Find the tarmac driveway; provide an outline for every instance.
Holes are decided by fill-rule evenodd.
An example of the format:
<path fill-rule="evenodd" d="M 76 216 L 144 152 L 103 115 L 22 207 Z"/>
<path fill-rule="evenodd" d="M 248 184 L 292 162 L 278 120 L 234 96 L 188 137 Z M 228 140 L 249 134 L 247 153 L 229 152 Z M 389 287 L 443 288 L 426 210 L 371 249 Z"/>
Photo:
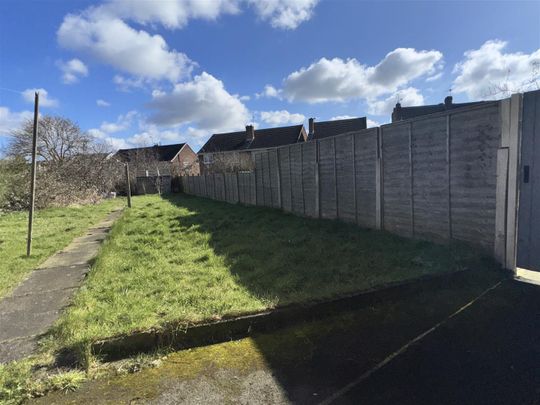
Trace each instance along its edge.
<path fill-rule="evenodd" d="M 540 286 L 525 284 L 493 274 L 477 274 L 468 272 L 448 280 L 408 287 L 397 293 L 388 294 L 382 293 L 374 301 L 318 319 L 316 315 L 302 324 L 270 333 L 258 334 L 246 339 L 178 352 L 167 356 L 158 367 L 146 369 L 141 372 L 87 383 L 77 392 L 66 394 L 56 393 L 41 399 L 44 403 L 152 403 L 163 404 L 242 403 L 246 404 L 293 403 L 418 404 L 540 404 Z"/>

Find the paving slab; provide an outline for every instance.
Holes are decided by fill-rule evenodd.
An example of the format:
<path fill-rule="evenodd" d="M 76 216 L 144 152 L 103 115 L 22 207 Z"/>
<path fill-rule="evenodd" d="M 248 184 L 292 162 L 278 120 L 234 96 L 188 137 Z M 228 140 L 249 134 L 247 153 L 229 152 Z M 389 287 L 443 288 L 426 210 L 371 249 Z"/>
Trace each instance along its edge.
<path fill-rule="evenodd" d="M 6 341 L 0 343 L 0 357 L 5 363 L 9 362 L 14 361 L 20 358 L 18 353 L 31 353 L 37 349 L 38 345 L 38 340 L 37 336 L 14 339 Z"/>
<path fill-rule="evenodd" d="M 73 293 L 72 288 L 65 288 L 52 291 L 35 292 L 31 294 L 12 296 L 7 297 L 2 303 L 2 312 L 0 316 L 12 313 L 37 313 L 41 312 L 43 308 L 58 309 L 64 308 L 68 303 Z M 0 334 L 2 329 L 0 326 Z"/>
<path fill-rule="evenodd" d="M 0 313 L 0 346 L 4 341 L 38 335 L 44 333 L 54 322 L 58 318 L 60 311 L 58 310 L 51 310 L 53 311 L 41 312 L 34 312 L 20 311 L 4 313 Z"/>
<path fill-rule="evenodd" d="M 113 223 L 122 214 L 120 209 L 109 214 L 106 219 L 88 230 L 86 234 L 73 240 L 71 244 L 48 259 L 28 276 L 11 294 L 0 301 L 0 364 L 15 360 L 20 359 L 30 354 L 36 349 L 39 336 L 47 331 L 59 317 L 62 311 L 70 302 L 71 298 L 83 281 L 90 268 L 90 263 L 97 255 L 101 244 L 106 238 Z"/>
<path fill-rule="evenodd" d="M 12 297 L 25 295 L 47 291 L 51 292 L 64 289 L 77 287 L 84 279 L 91 267 L 87 264 L 71 266 L 34 270 L 29 277 L 12 292 L 11 296 L 4 298 L 8 300 Z M 3 301 L 0 304 L 0 312 L 2 311 Z"/>

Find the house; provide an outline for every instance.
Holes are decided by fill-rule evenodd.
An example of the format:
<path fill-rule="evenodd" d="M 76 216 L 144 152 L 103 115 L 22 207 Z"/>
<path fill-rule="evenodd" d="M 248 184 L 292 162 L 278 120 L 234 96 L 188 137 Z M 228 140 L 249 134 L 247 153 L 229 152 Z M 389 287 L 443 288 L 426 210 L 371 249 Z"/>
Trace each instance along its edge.
<path fill-rule="evenodd" d="M 407 107 L 402 107 L 398 101 L 392 113 L 392 122 L 401 121 L 424 115 L 447 111 L 448 110 L 470 106 L 480 105 L 487 102 L 483 101 L 463 103 L 453 103 L 452 96 L 448 96 L 444 99 L 444 103 L 440 103 L 435 105 L 430 105 Z"/>
<path fill-rule="evenodd" d="M 298 143 L 307 141 L 308 137 L 303 124 L 291 126 L 262 129 L 254 129 L 253 125 L 248 125 L 244 131 L 225 133 L 213 134 L 200 150 L 198 153 L 201 174 L 217 172 L 224 172 L 238 170 L 251 170 L 253 166 L 252 151 L 258 149 L 269 148 Z"/>
<path fill-rule="evenodd" d="M 321 139 L 338 135 L 349 132 L 361 130 L 367 128 L 367 121 L 366 117 L 344 119 L 328 121 L 316 122 L 314 118 L 309 118 L 309 128 L 308 139 L 311 140 Z"/>
<path fill-rule="evenodd" d="M 142 194 L 157 192 L 166 192 L 170 191 L 171 185 L 171 177 L 177 175 L 195 175 L 199 174 L 199 168 L 195 152 L 185 143 L 169 145 L 157 145 L 146 147 L 118 150 L 114 156 L 118 160 L 125 163 L 129 163 L 130 167 L 130 172 L 136 183 L 134 192 Z"/>

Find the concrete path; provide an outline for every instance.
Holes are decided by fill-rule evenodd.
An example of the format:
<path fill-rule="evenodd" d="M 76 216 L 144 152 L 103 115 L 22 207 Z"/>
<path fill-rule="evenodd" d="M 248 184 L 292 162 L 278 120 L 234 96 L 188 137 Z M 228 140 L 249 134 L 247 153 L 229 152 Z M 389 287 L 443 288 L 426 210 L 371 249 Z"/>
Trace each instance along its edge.
<path fill-rule="evenodd" d="M 29 355 L 35 350 L 39 336 L 48 330 L 58 318 L 62 310 L 69 302 L 72 296 L 83 281 L 90 268 L 91 262 L 97 255 L 100 245 L 107 235 L 113 223 L 121 214 L 122 210 L 117 210 L 110 213 L 105 220 L 88 230 L 85 236 L 74 239 L 69 246 L 49 258 L 41 265 L 7 297 L 0 301 L 0 364 L 19 359 Z"/>
<path fill-rule="evenodd" d="M 176 352 L 143 372 L 87 381 L 78 391 L 70 393 L 57 392 L 34 401 L 45 404 L 220 404 L 224 403 L 253 404 L 456 404 L 540 404 L 540 286 L 522 283 L 510 279 L 485 278 L 463 275 L 438 287 L 423 290 L 409 289 L 374 304 L 269 333 L 256 334 L 247 339 Z"/>

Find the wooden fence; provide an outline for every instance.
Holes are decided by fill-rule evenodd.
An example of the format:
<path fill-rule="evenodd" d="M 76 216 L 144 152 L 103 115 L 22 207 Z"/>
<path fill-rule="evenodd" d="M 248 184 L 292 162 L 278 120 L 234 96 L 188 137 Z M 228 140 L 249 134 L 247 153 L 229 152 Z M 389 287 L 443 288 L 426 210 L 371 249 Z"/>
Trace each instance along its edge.
<path fill-rule="evenodd" d="M 504 154 L 500 150 L 509 128 L 503 128 L 502 112 L 508 110 L 509 99 L 426 116 L 329 138 L 254 152 L 255 171 L 247 173 L 232 173 L 183 177 L 183 190 L 187 193 L 228 202 L 279 208 L 302 216 L 344 220 L 365 227 L 387 230 L 400 235 L 439 242 L 455 239 L 464 241 L 494 252 L 499 260 L 504 261 L 497 249 L 504 251 L 505 239 L 497 241 L 496 210 L 503 219 L 506 214 L 506 199 L 501 197 L 507 189 L 501 186 L 508 176 L 504 166 Z"/>

